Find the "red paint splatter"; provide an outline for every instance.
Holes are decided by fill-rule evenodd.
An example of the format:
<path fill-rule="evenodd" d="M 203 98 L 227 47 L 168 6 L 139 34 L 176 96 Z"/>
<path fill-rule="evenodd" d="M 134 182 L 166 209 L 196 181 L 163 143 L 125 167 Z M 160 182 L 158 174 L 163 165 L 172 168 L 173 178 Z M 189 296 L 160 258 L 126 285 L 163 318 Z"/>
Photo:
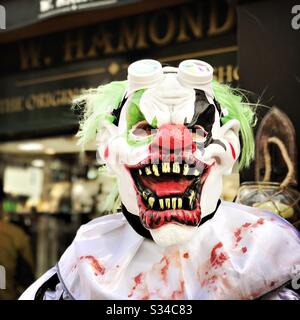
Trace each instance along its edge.
<path fill-rule="evenodd" d="M 183 255 L 183 256 L 185 259 L 189 259 L 189 253 L 187 252 L 186 251 Z"/>
<path fill-rule="evenodd" d="M 216 268 L 217 267 L 221 267 L 225 261 L 229 258 L 225 252 L 223 252 L 217 253 L 217 250 L 223 247 L 223 246 L 222 242 L 218 242 L 213 248 L 211 252 L 211 254 L 210 261 L 212 266 Z"/>
<path fill-rule="evenodd" d="M 97 259 L 93 256 L 81 256 L 80 259 L 81 260 L 85 259 L 90 261 L 91 266 L 93 267 L 95 271 L 95 275 L 99 275 L 99 274 L 103 275 L 105 273 L 105 269 L 103 265 L 101 265 Z"/>
<path fill-rule="evenodd" d="M 243 228 L 247 228 L 251 226 L 251 223 L 244 223 L 242 226 Z"/>
<path fill-rule="evenodd" d="M 250 299 L 254 299 L 261 296 L 263 292 L 261 291 L 257 291 L 259 290 L 251 292 L 249 297 Z"/>
<path fill-rule="evenodd" d="M 242 239 L 241 234 L 242 231 L 240 227 L 239 229 L 237 229 L 234 233 L 234 237 L 235 235 L 236 240 L 235 240 L 237 244 L 241 239 Z"/>
<path fill-rule="evenodd" d="M 168 258 L 164 257 L 163 257 L 160 263 L 163 264 L 164 262 L 164 266 L 161 268 L 160 272 L 161 276 L 165 283 L 166 281 L 167 283 L 167 270 L 168 272 L 170 262 L 169 262 Z"/>
<path fill-rule="evenodd" d="M 178 290 L 173 291 L 172 296 L 171 294 L 171 299 L 173 300 L 178 299 L 182 299 L 184 291 L 184 281 L 181 281 L 180 284 L 180 286 Z"/>
<path fill-rule="evenodd" d="M 235 242 L 234 247 L 237 247 L 239 242 L 242 240 L 242 235 L 243 229 L 248 229 L 251 234 L 253 231 L 252 229 L 264 224 L 264 218 L 259 218 L 255 223 L 251 223 L 247 222 L 243 224 L 242 225 L 239 229 L 238 227 L 234 232 L 234 234 Z"/>
<path fill-rule="evenodd" d="M 214 284 L 217 279 L 217 276 L 215 275 L 213 275 L 208 278 L 203 280 L 200 285 L 202 286 L 200 287 L 208 286 Z"/>
<path fill-rule="evenodd" d="M 262 224 L 260 225 L 264 224 L 264 220 L 265 219 L 261 218 L 257 220 L 257 224 Z"/>
<path fill-rule="evenodd" d="M 106 160 L 109 156 L 109 150 L 108 145 L 105 149 L 104 153 L 104 157 Z"/>
<path fill-rule="evenodd" d="M 247 247 L 242 247 L 241 249 L 242 253 L 246 253 L 247 251 Z"/>
<path fill-rule="evenodd" d="M 134 278 L 134 283 L 135 283 L 131 290 L 131 293 L 129 294 L 128 295 L 129 298 L 132 297 L 134 292 L 141 283 L 143 274 L 142 272 L 140 273 L 136 276 Z"/>
<path fill-rule="evenodd" d="M 234 149 L 231 143 L 229 143 L 231 150 L 232 156 L 235 161 L 236 158 L 236 154 Z"/>
<path fill-rule="evenodd" d="M 137 275 L 134 279 L 136 285 L 139 285 L 141 282 L 142 277 L 142 273 L 141 273 Z"/>

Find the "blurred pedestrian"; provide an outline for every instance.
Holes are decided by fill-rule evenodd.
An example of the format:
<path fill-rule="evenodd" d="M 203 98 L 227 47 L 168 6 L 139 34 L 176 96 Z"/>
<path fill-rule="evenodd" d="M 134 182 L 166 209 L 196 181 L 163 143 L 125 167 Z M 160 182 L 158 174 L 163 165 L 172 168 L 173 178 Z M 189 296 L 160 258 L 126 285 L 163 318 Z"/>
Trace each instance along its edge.
<path fill-rule="evenodd" d="M 2 206 L 4 195 L 1 180 L 0 182 L 0 265 L 5 268 L 6 282 L 6 289 L 0 289 L 0 300 L 17 299 L 27 286 L 31 284 L 34 280 L 33 263 L 33 258 L 29 238 L 21 228 L 3 220 L 3 206 Z"/>

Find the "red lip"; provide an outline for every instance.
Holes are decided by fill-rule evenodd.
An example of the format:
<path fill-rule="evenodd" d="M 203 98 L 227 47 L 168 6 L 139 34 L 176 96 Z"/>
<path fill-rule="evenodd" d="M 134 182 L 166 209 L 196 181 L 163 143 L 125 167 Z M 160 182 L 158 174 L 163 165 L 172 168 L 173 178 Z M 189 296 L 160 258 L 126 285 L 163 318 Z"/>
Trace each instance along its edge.
<path fill-rule="evenodd" d="M 156 229 L 167 223 L 173 222 L 174 223 L 183 224 L 191 226 L 196 226 L 200 223 L 201 219 L 201 213 L 199 201 L 197 201 L 196 209 L 192 210 L 180 210 L 182 209 L 172 210 L 158 211 L 152 210 L 147 209 L 142 200 L 141 196 L 138 194 L 138 202 L 140 210 L 140 217 L 143 224 L 145 228 L 150 229 Z"/>
<path fill-rule="evenodd" d="M 163 155 L 154 159 L 150 156 L 136 165 L 127 167 L 131 174 L 135 183 L 135 187 L 137 194 L 141 220 L 145 228 L 152 229 L 158 228 L 163 225 L 170 222 L 175 223 L 196 226 L 200 223 L 201 218 L 200 197 L 202 187 L 208 175 L 210 167 L 191 156 L 183 158 L 173 154 L 167 156 Z M 168 162 L 165 160 L 172 160 Z"/>

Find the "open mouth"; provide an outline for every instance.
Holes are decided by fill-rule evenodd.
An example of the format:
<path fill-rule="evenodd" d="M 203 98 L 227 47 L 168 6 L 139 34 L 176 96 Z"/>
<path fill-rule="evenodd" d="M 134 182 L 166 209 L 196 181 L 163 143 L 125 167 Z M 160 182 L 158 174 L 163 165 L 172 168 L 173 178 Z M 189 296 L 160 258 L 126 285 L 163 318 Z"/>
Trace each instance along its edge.
<path fill-rule="evenodd" d="M 208 166 L 196 160 L 188 163 L 184 161 L 178 162 L 164 162 L 160 161 L 155 164 L 145 161 L 133 167 L 128 167 L 133 178 L 138 196 L 138 203 L 140 211 L 140 217 L 143 224 L 147 229 L 154 229 L 171 222 L 193 226 L 197 226 L 201 220 L 200 199 L 202 186 L 208 174 Z"/>

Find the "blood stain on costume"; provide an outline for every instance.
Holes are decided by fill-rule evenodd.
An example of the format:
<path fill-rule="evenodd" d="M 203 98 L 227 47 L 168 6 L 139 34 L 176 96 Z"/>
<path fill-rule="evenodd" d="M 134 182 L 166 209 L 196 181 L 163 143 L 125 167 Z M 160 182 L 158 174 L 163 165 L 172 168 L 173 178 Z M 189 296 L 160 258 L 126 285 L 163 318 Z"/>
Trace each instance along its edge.
<path fill-rule="evenodd" d="M 218 267 L 222 267 L 223 263 L 229 259 L 228 255 L 224 252 L 217 253 L 218 249 L 220 249 L 223 247 L 223 243 L 222 242 L 218 242 L 213 248 L 211 252 L 210 260 L 211 266 L 216 268 Z"/>
<path fill-rule="evenodd" d="M 104 275 L 105 271 L 105 270 L 104 266 L 100 264 L 98 260 L 93 256 L 89 255 L 91 256 L 82 256 L 81 255 L 80 260 L 85 260 L 83 259 L 89 260 L 91 265 L 95 271 L 96 272 L 94 272 L 97 277 L 100 273 L 100 275 Z"/>
<path fill-rule="evenodd" d="M 241 233 L 242 231 L 240 227 L 239 229 L 238 229 L 234 232 L 234 236 L 235 238 L 236 244 L 242 240 Z"/>
<path fill-rule="evenodd" d="M 264 218 L 260 218 L 256 221 L 257 222 L 252 224 L 252 228 L 255 228 L 259 226 L 264 224 Z"/>
<path fill-rule="evenodd" d="M 236 154 L 234 149 L 231 143 L 229 143 L 231 150 L 232 156 L 235 161 L 236 158 Z"/>
<path fill-rule="evenodd" d="M 136 276 L 134 278 L 134 283 L 135 283 L 131 290 L 131 291 L 128 295 L 129 298 L 132 297 L 134 292 L 140 284 L 141 284 L 142 280 L 143 273 L 142 272 L 140 273 Z"/>
<path fill-rule="evenodd" d="M 201 287 L 208 286 L 209 286 L 215 283 L 217 279 L 217 276 L 215 275 L 210 276 L 209 278 L 205 279 L 201 282 Z"/>
<path fill-rule="evenodd" d="M 247 247 L 242 247 L 241 249 L 242 253 L 246 253 L 247 251 Z"/>
<path fill-rule="evenodd" d="M 171 294 L 171 299 L 173 300 L 178 299 L 182 299 L 184 291 L 184 281 L 181 281 L 180 284 L 180 288 L 177 290 L 173 291 L 172 296 Z"/>
<path fill-rule="evenodd" d="M 242 239 L 242 234 L 244 231 L 248 231 L 251 233 L 253 233 L 253 229 L 258 227 L 264 224 L 264 218 L 260 218 L 255 222 L 253 223 L 247 222 L 241 225 L 241 227 L 237 228 L 234 232 L 234 237 L 235 241 L 234 243 L 234 247 L 237 247 L 239 243 Z"/>
<path fill-rule="evenodd" d="M 183 256 L 185 259 L 189 259 L 189 253 L 187 252 L 186 251 L 183 255 Z"/>
<path fill-rule="evenodd" d="M 138 274 L 134 279 L 134 280 L 136 284 L 137 285 L 141 284 L 142 273 Z"/>
<path fill-rule="evenodd" d="M 244 228 L 249 228 L 247 227 L 251 226 L 251 223 L 245 223 L 241 226 Z"/>
<path fill-rule="evenodd" d="M 160 263 L 164 264 L 160 271 L 161 276 L 164 282 L 167 282 L 167 272 L 169 268 L 169 263 L 170 265 L 169 259 L 165 257 L 163 257 Z"/>

